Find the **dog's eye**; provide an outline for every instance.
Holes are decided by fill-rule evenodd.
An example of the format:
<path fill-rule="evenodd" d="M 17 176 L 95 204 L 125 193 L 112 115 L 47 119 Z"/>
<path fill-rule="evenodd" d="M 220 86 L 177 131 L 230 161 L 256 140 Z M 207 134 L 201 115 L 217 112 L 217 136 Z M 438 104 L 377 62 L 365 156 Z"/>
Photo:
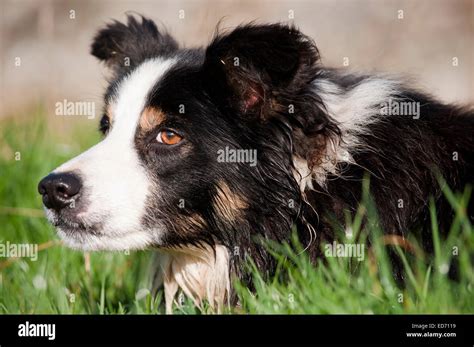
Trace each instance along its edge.
<path fill-rule="evenodd" d="M 106 115 L 105 115 L 101 118 L 99 126 L 99 131 L 103 134 L 105 135 L 108 131 L 110 127 L 110 121 L 108 116 Z"/>
<path fill-rule="evenodd" d="M 173 145 L 179 143 L 182 139 L 182 137 L 170 130 L 165 129 L 159 132 L 156 139 L 160 143 L 161 143 L 168 145 Z"/>

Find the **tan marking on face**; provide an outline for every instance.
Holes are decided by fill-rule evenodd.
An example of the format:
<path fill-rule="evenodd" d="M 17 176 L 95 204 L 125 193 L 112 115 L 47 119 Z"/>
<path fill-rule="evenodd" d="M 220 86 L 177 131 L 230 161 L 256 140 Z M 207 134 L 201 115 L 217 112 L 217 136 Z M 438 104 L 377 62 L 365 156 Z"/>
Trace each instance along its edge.
<path fill-rule="evenodd" d="M 177 230 L 179 233 L 186 234 L 196 233 L 202 230 L 207 227 L 207 223 L 206 222 L 202 216 L 196 213 L 195 213 L 190 216 L 187 216 L 183 217 L 176 221 L 175 225 L 178 230 Z"/>
<path fill-rule="evenodd" d="M 149 131 L 160 125 L 164 120 L 165 116 L 162 110 L 155 108 L 151 107 L 147 107 L 142 113 L 140 117 L 139 124 L 140 131 L 145 132 Z"/>
<path fill-rule="evenodd" d="M 229 222 L 233 222 L 241 216 L 243 210 L 248 207 L 248 205 L 244 198 L 236 193 L 231 191 L 230 187 L 224 182 L 222 181 L 218 183 L 217 188 L 218 190 L 217 195 L 214 201 L 214 206 L 217 212 L 222 217 Z"/>

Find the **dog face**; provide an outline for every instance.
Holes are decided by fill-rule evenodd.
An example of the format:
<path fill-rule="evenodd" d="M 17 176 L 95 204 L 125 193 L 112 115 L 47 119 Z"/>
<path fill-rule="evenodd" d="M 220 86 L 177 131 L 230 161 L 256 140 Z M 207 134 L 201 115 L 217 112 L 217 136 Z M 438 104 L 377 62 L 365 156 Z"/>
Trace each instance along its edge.
<path fill-rule="evenodd" d="M 106 63 L 113 72 L 113 77 L 105 96 L 105 111 L 99 125 L 105 139 L 84 153 L 60 166 L 40 182 L 39 186 L 49 219 L 69 246 L 82 249 L 136 249 L 148 247 L 178 247 L 185 244 L 218 243 L 230 246 L 240 237 L 240 245 L 250 244 L 253 234 L 258 233 L 279 239 L 286 236 L 300 209 L 301 193 L 295 175 L 294 156 L 308 160 L 302 127 L 312 133 L 313 149 L 331 131 L 323 112 L 315 112 L 317 97 L 304 89 L 316 74 L 318 53 L 313 43 L 295 29 L 278 25 L 240 27 L 225 35 L 218 35 L 206 49 L 181 49 L 169 35 L 160 33 L 154 23 L 144 18 L 140 21 L 130 16 L 126 25 L 116 22 L 99 31 L 92 44 L 92 54 Z"/>

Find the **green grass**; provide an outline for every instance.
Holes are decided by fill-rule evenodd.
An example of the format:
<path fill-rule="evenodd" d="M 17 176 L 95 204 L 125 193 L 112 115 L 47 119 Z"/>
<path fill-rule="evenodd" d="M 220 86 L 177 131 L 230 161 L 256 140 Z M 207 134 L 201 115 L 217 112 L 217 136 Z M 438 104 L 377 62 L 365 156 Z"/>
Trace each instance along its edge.
<path fill-rule="evenodd" d="M 74 130 L 59 128 L 49 129 L 42 111 L 37 111 L 29 117 L 32 121 L 6 119 L 0 122 L 0 243 L 37 243 L 42 248 L 36 262 L 26 258 L 0 259 L 0 313 L 69 313 L 88 314 L 163 313 L 162 294 L 153 299 L 148 293 L 152 252 L 102 252 L 86 254 L 69 249 L 59 244 L 55 232 L 42 215 L 40 198 L 36 191 L 37 182 L 54 167 L 77 154 L 98 140 L 94 125 L 78 123 Z M 296 252 L 288 245 L 269 245 L 279 264 L 277 274 L 266 281 L 254 270 L 255 291 L 251 293 L 236 281 L 241 307 L 229 309 L 235 313 L 425 313 L 474 313 L 474 274 L 472 261 L 474 252 L 474 233 L 464 211 L 471 191 L 467 188 L 463 195 L 455 195 L 447 190 L 446 194 L 458 213 L 447 240 L 439 240 L 435 212 L 432 207 L 433 236 L 436 254 L 432 259 L 421 252 L 415 240 L 409 239 L 418 256 L 402 253 L 408 276 L 405 288 L 399 288 L 393 280 L 390 263 L 387 258 L 387 247 L 383 245 L 380 231 L 375 225 L 368 230 L 360 230 L 361 218 L 367 213 L 373 221 L 376 217 L 369 198 L 351 223 L 354 234 L 373 234 L 373 245 L 365 254 L 364 261 L 346 258 L 329 258 L 317 266 L 312 265 L 299 245 L 295 241 Z M 456 282 L 449 280 L 445 270 L 454 257 L 458 259 L 460 266 L 460 280 Z M 201 313 L 188 299 L 181 307 L 174 307 L 177 314 Z M 19 151 L 21 160 L 14 160 Z"/>

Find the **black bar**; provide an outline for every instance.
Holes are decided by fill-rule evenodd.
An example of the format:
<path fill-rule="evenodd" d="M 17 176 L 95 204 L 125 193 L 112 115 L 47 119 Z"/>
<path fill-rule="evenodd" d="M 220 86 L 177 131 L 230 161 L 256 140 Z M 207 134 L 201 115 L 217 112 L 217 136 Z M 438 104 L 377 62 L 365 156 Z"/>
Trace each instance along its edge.
<path fill-rule="evenodd" d="M 39 344 L 131 344 L 135 345 L 144 344 L 220 344 L 283 344 L 288 345 L 305 344 L 318 345 L 323 343 L 330 344 L 425 345 L 474 346 L 474 315 L 361 315 L 294 315 L 290 316 L 274 315 L 171 316 L 149 315 L 109 315 L 105 316 L 91 315 L 0 315 L 0 346 L 4 346 L 20 344 L 24 345 Z M 47 337 L 19 337 L 20 323 L 26 327 L 26 322 L 36 324 L 55 323 L 55 339 L 50 341 Z M 434 337 L 433 333 L 453 334 L 457 336 L 448 336 Z M 406 333 L 420 333 L 426 336 L 410 337 Z"/>

